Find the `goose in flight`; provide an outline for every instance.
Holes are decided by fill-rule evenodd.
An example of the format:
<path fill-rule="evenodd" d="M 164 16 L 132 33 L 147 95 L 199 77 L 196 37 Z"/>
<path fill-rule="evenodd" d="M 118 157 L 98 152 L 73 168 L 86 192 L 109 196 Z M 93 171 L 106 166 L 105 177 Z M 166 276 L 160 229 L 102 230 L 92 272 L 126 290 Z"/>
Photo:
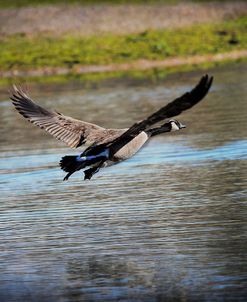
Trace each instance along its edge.
<path fill-rule="evenodd" d="M 60 162 L 60 166 L 67 174 L 64 178 L 65 181 L 75 172 L 88 167 L 90 168 L 84 171 L 84 179 L 89 179 L 102 168 L 119 162 L 127 159 L 133 156 L 147 141 L 151 137 L 162 133 L 179 130 L 186 127 L 175 119 L 165 120 L 179 115 L 181 112 L 191 108 L 205 97 L 211 86 L 213 78 L 205 75 L 191 91 L 184 94 L 166 105 L 145 119 L 132 125 L 130 128 L 122 129 L 107 129 L 94 124 L 82 121 L 66 116 L 55 111 L 48 110 L 38 105 L 20 88 L 14 87 L 14 91 L 10 97 L 15 107 L 20 114 L 32 123 L 43 129 L 72 148 L 78 148 L 84 144 L 89 146 L 84 152 L 79 155 L 64 156 Z M 163 121 L 164 123 L 156 127 L 151 126 Z"/>

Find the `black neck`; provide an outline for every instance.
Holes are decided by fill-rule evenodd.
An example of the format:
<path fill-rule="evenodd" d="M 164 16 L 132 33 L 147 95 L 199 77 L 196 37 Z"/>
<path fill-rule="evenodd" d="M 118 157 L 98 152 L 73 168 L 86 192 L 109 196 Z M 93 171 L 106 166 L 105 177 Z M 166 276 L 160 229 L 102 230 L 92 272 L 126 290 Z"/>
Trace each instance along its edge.
<path fill-rule="evenodd" d="M 170 132 L 172 127 L 170 122 L 166 123 L 159 127 L 149 129 L 145 132 L 150 136 L 154 136 L 162 133 L 169 132 Z"/>

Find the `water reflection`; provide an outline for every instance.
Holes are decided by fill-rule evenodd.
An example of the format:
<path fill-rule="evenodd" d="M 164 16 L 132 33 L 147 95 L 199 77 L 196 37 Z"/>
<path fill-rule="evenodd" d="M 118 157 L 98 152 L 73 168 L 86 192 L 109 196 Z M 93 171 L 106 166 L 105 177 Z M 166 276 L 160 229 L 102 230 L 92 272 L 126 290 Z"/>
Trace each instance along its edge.
<path fill-rule="evenodd" d="M 216 79 L 213 91 L 204 102 L 180 118 L 189 126 L 185 131 L 159 137 L 153 140 L 136 156 L 123 164 L 103 170 L 93 181 L 83 182 L 79 173 L 68 182 L 61 182 L 63 175 L 57 164 L 61 156 L 71 151 L 17 116 L 7 99 L 0 103 L 0 130 L 1 134 L 0 163 L 0 301 L 207 301 L 244 301 L 247 294 L 246 229 L 246 190 L 247 152 L 245 84 L 246 72 L 242 64 L 212 71 Z M 107 126 L 124 127 L 141 118 L 188 88 L 188 82 L 195 82 L 202 73 L 193 73 L 179 76 L 172 76 L 162 84 L 132 85 L 100 88 L 96 90 L 75 90 L 57 93 L 39 92 L 34 93 L 41 103 L 70 115 Z M 110 119 L 108 108 L 112 111 Z"/>

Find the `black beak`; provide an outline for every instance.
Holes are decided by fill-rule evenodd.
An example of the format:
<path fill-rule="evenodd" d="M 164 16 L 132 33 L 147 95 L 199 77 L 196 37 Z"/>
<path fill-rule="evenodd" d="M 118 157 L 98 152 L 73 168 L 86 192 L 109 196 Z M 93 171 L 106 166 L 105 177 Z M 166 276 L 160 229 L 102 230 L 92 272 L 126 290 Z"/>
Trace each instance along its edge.
<path fill-rule="evenodd" d="M 185 128 L 186 128 L 186 125 L 180 123 L 180 129 Z"/>

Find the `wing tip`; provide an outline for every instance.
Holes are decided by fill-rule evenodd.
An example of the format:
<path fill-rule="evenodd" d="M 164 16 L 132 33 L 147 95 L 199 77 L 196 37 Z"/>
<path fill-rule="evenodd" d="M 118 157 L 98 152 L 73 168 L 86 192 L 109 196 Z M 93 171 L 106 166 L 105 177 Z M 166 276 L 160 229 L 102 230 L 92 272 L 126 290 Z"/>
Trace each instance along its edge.
<path fill-rule="evenodd" d="M 30 99 L 26 92 L 27 91 L 24 91 L 22 87 L 20 85 L 14 84 L 13 83 L 11 91 L 10 89 L 9 91 L 10 97 L 10 99 L 13 101 L 20 102 L 20 101 L 25 99 L 28 100 Z"/>
<path fill-rule="evenodd" d="M 208 76 L 210 75 L 206 74 L 202 76 L 199 82 L 195 88 L 198 92 L 198 90 L 201 91 L 202 97 L 203 98 L 207 94 L 209 90 L 212 85 L 214 78 L 213 76 Z"/>
<path fill-rule="evenodd" d="M 207 93 L 211 87 L 214 79 L 214 77 L 212 76 L 209 77 L 208 74 L 206 74 L 207 78 L 207 80 L 205 84 L 206 92 Z"/>

